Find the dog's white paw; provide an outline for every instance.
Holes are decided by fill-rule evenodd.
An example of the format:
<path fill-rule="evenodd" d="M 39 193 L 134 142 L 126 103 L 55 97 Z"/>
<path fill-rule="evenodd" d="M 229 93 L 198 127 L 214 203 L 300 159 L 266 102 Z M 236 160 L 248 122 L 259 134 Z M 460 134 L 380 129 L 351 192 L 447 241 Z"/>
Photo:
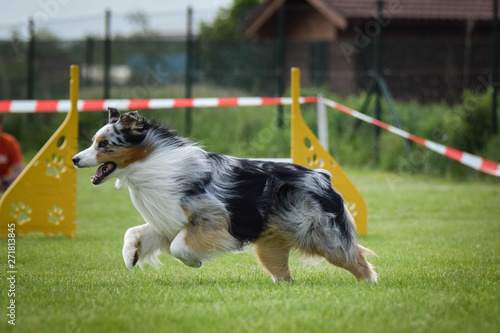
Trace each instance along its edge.
<path fill-rule="evenodd" d="M 140 241 L 133 229 L 129 229 L 125 234 L 124 240 L 124 244 L 122 252 L 123 259 L 127 268 L 131 270 L 135 267 L 139 259 L 140 251 Z"/>
<path fill-rule="evenodd" d="M 123 250 L 122 253 L 125 264 L 127 268 L 131 270 L 134 268 L 138 261 L 139 257 L 139 250 L 138 246 L 134 246 L 133 244 L 124 244 Z"/>

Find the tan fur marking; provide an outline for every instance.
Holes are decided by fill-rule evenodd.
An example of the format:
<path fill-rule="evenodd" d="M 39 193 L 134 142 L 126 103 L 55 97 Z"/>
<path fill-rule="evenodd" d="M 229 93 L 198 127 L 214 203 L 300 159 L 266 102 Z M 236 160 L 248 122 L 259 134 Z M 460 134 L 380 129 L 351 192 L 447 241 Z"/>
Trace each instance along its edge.
<path fill-rule="evenodd" d="M 185 214 L 190 220 L 186 227 L 186 234 L 185 243 L 194 251 L 201 254 L 215 254 L 227 250 L 229 246 L 233 244 L 234 238 L 228 233 L 228 222 L 221 217 L 208 220 L 200 218 L 194 219 L 193 215 L 188 211 L 184 210 Z"/>
<path fill-rule="evenodd" d="M 182 209 L 184 213 L 184 214 L 188 219 L 191 223 L 192 216 L 191 212 L 187 209 L 183 207 Z"/>
<path fill-rule="evenodd" d="M 263 234 L 255 243 L 257 255 L 263 268 L 272 275 L 275 281 L 294 281 L 289 267 L 289 252 L 293 245 L 292 238 L 287 235 L 289 234 L 278 227 L 272 227 L 263 233 Z"/>
<path fill-rule="evenodd" d="M 111 153 L 99 152 L 96 154 L 96 158 L 99 163 L 112 162 L 116 164 L 118 168 L 124 168 L 133 163 L 142 160 L 146 159 L 149 154 L 151 150 L 146 147 L 142 146 L 132 147 L 129 148 L 121 147 L 117 149 Z"/>
<path fill-rule="evenodd" d="M 101 136 L 103 135 L 100 136 L 96 138 L 95 135 L 92 139 L 93 142 L 97 142 L 96 143 L 97 146 L 101 141 L 105 139 L 105 136 Z"/>

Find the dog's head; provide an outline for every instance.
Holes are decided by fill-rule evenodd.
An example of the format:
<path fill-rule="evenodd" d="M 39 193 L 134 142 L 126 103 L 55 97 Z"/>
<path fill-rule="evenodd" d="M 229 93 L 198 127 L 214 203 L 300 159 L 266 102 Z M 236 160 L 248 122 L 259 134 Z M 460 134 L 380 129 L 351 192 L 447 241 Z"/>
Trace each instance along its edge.
<path fill-rule="evenodd" d="M 149 122 L 135 111 L 126 113 L 121 115 L 116 108 L 109 108 L 109 123 L 98 130 L 93 139 L 92 145 L 88 148 L 75 155 L 72 160 L 76 168 L 82 168 L 99 166 L 91 180 L 94 185 L 99 185 L 116 175 L 117 171 L 125 169 L 131 164 L 138 161 L 143 160 L 147 157 L 151 149 L 145 142 L 149 125 Z"/>

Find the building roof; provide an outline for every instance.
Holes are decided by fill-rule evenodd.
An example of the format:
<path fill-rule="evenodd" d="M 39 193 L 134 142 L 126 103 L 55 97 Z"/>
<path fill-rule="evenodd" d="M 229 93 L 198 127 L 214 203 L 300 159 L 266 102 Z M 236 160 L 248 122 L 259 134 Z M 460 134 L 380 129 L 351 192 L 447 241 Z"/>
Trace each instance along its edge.
<path fill-rule="evenodd" d="M 392 0 L 386 0 L 384 6 L 385 9 L 384 14 L 400 19 L 445 20 L 491 20 L 493 11 L 493 0 Z M 377 0 L 322 0 L 321 2 L 325 3 L 334 10 L 338 11 L 341 15 L 347 18 L 373 18 L 376 7 Z"/>
<path fill-rule="evenodd" d="M 412 20 L 456 20 L 465 21 L 469 20 L 480 21 L 487 21 L 492 20 L 493 14 L 493 0 L 385 0 L 383 13 L 385 17 L 390 17 L 391 19 Z M 285 2 L 289 5 L 294 5 L 302 3 L 306 3 L 320 12 L 339 29 L 344 30 L 347 28 L 349 20 L 356 19 L 372 19 L 376 16 L 377 6 L 377 0 L 305 0 L 301 1 L 293 0 L 264 0 L 262 4 L 258 6 L 249 19 L 244 23 L 244 34 L 247 36 L 253 36 L 271 16 L 275 14 L 279 7 Z"/>

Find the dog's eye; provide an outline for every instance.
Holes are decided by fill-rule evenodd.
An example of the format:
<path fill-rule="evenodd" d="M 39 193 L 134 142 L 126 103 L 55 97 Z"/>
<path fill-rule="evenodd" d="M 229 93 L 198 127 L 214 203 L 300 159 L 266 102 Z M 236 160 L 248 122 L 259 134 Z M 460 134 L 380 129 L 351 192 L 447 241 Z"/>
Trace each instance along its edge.
<path fill-rule="evenodd" d="M 107 146 L 108 142 L 105 140 L 103 140 L 98 143 L 98 148 L 103 148 Z"/>

